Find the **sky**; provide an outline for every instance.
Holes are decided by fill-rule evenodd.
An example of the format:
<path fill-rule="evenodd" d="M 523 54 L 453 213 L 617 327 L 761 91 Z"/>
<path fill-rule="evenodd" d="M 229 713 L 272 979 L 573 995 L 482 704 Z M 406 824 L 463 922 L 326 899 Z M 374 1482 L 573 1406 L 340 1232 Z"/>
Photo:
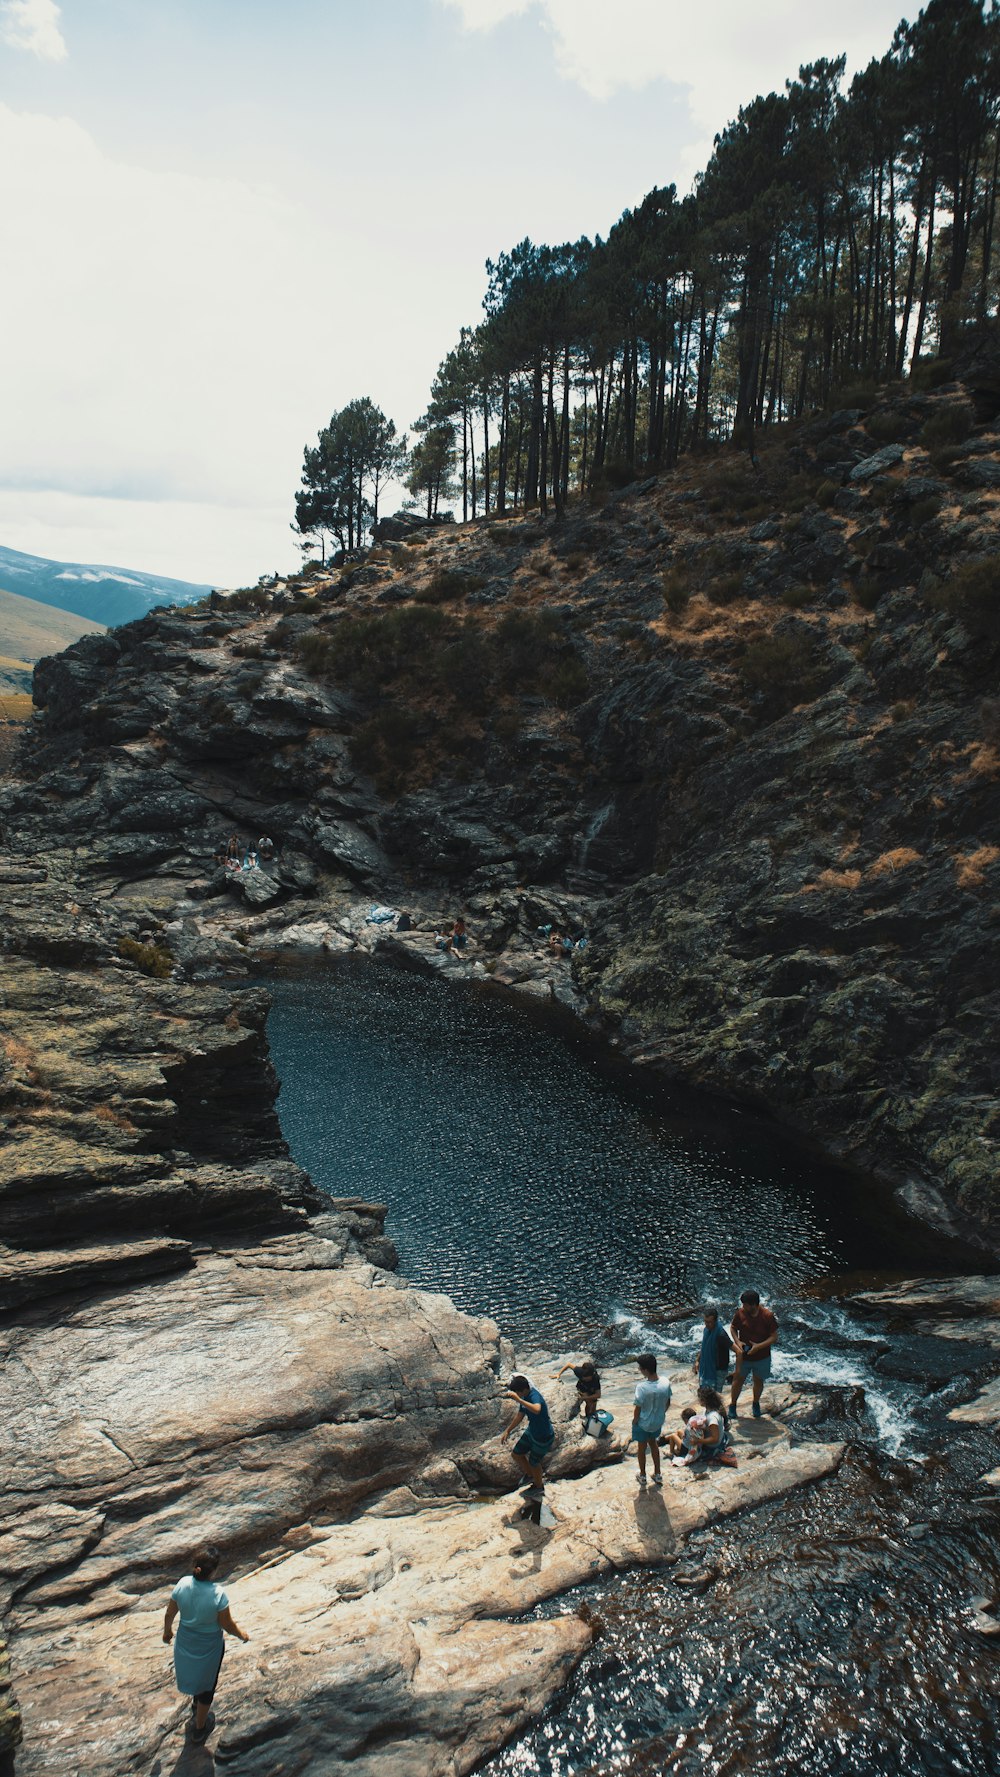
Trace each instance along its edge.
<path fill-rule="evenodd" d="M 0 0 L 0 544 L 44 556 L 130 567 L 228 587 L 299 561 L 290 524 L 303 450 L 335 410 L 367 394 L 406 431 L 424 409 L 435 369 L 464 326 L 480 320 L 486 261 L 523 238 L 553 242 L 604 233 L 655 184 L 688 189 L 719 131 L 756 93 L 779 88 L 806 61 L 847 52 L 848 74 L 888 47 L 902 0 L 753 0 L 452 0 L 79 0 Z"/>

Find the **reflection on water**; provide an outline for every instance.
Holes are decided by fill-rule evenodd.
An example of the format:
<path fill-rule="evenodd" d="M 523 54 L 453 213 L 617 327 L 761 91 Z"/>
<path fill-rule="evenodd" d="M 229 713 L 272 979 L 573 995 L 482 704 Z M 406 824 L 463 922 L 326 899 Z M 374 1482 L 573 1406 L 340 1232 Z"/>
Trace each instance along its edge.
<path fill-rule="evenodd" d="M 855 1267 L 896 1268 L 915 1261 L 917 1232 L 896 1217 L 873 1225 L 871 1191 L 746 1120 L 716 1112 L 694 1121 L 681 1101 L 611 1074 L 594 1045 L 575 1043 L 510 1002 L 362 963 L 276 981 L 268 1029 L 282 1088 L 278 1109 L 293 1153 L 325 1191 L 386 1201 L 403 1273 L 414 1281 L 446 1291 L 465 1309 L 494 1316 L 514 1339 L 561 1344 L 587 1336 L 617 1314 L 643 1314 L 666 1304 L 712 1297 L 732 1304 L 748 1280 L 778 1301 L 826 1274 Z"/>

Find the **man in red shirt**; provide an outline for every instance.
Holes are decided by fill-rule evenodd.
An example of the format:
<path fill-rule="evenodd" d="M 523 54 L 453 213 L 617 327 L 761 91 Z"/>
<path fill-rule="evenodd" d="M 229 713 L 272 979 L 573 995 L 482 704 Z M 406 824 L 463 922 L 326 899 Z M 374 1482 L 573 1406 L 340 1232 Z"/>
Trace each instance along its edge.
<path fill-rule="evenodd" d="M 761 1418 L 760 1399 L 764 1382 L 771 1372 L 771 1351 L 778 1337 L 778 1323 L 772 1311 L 761 1305 L 759 1292 L 748 1288 L 741 1293 L 741 1306 L 734 1316 L 731 1326 L 731 1333 L 736 1352 L 736 1366 L 732 1383 L 730 1409 L 732 1416 L 737 1415 L 737 1404 L 747 1373 L 753 1376 L 753 1417 Z"/>

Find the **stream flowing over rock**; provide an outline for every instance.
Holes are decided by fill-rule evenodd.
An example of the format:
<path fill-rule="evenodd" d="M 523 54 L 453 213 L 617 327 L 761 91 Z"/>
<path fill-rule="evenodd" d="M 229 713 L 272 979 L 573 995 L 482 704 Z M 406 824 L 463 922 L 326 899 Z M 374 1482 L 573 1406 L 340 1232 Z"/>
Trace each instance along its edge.
<path fill-rule="evenodd" d="M 238 979 L 282 959 L 351 950 L 561 1004 L 645 1067 L 763 1110 L 893 1184 L 919 1216 L 998 1249 L 997 1076 L 1000 720 L 994 695 L 1000 627 L 961 586 L 996 545 L 1000 441 L 989 423 L 945 464 L 913 445 L 882 449 L 856 410 L 802 425 L 766 454 L 752 501 L 734 458 L 692 467 L 554 523 L 494 520 L 389 543 L 339 570 L 147 617 L 38 664 L 33 725 L 0 797 L 0 1115 L 0 1339 L 11 1456 L 0 1514 L 0 1577 L 17 1705 L 0 1649 L 0 1753 L 25 1773 L 204 1773 L 206 1754 L 188 1747 L 157 1627 L 164 1600 L 198 1540 L 216 1539 L 251 1646 L 226 1656 L 214 1759 L 235 1771 L 454 1777 L 531 1720 L 591 1643 L 578 1616 L 511 1623 L 544 1599 L 612 1567 L 669 1561 L 692 1528 L 834 1472 L 841 1447 L 794 1440 L 795 1397 L 766 1439 L 740 1422 L 740 1467 L 638 1499 L 622 1485 L 621 1446 L 559 1432 L 550 1534 L 512 1514 L 499 1382 L 514 1357 L 497 1328 L 397 1279 L 382 1205 L 320 1198 L 281 1137 L 263 991 Z M 904 1300 L 948 1338 L 949 1309 L 918 1293 Z M 918 418 L 958 396 L 948 388 L 908 402 Z M 464 950 L 441 941 L 459 912 L 472 933 Z M 790 476 L 824 496 L 782 507 Z M 239 834 L 243 868 L 224 863 L 229 834 Z M 996 1421 L 995 1384 L 974 1410 Z"/>

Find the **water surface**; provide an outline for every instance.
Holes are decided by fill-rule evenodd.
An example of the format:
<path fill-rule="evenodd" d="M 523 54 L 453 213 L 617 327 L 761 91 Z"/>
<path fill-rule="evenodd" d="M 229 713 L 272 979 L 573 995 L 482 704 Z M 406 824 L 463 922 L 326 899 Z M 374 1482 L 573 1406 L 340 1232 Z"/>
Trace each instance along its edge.
<path fill-rule="evenodd" d="M 293 1154 L 327 1193 L 385 1200 L 405 1275 L 495 1319 L 522 1346 L 589 1347 L 599 1358 L 652 1345 L 673 1365 L 692 1355 L 698 1318 L 664 1318 L 671 1305 L 716 1297 L 729 1308 L 749 1281 L 776 1305 L 782 1326 L 775 1374 L 817 1390 L 817 1421 L 800 1434 L 849 1444 L 843 1474 L 694 1536 L 678 1567 L 709 1572 L 705 1596 L 692 1596 L 666 1567 L 614 1577 L 540 1607 L 536 1615 L 581 1608 L 597 1616 L 602 1633 L 571 1682 L 532 1728 L 482 1769 L 489 1777 L 877 1777 L 1000 1777 L 996 1708 L 1000 1642 L 983 1642 L 972 1627 L 971 1597 L 1000 1594 L 997 1507 L 978 1479 L 1000 1461 L 996 1435 L 946 1420 L 949 1407 L 972 1394 L 990 1371 L 986 1352 L 851 1315 L 832 1297 L 842 1275 L 968 1270 L 970 1257 L 897 1213 L 878 1184 L 832 1167 L 750 1118 L 625 1076 L 600 1049 L 515 1003 L 367 964 L 338 964 L 319 973 L 277 979 L 268 1032 L 283 1084 L 278 1108 Z"/>
<path fill-rule="evenodd" d="M 348 962 L 270 982 L 275 1001 L 267 1029 L 282 1084 L 278 1111 L 293 1153 L 323 1191 L 388 1202 L 388 1227 L 408 1279 L 448 1292 L 469 1312 L 490 1314 L 515 1341 L 563 1344 L 586 1337 L 606 1323 L 709 1297 L 733 1305 L 748 1282 L 772 1299 L 794 1296 L 834 1273 L 928 1265 L 927 1234 L 894 1212 L 882 1192 L 820 1160 L 753 1120 L 628 1077 L 610 1067 L 606 1052 L 497 994 L 477 993 L 374 964 Z"/>

